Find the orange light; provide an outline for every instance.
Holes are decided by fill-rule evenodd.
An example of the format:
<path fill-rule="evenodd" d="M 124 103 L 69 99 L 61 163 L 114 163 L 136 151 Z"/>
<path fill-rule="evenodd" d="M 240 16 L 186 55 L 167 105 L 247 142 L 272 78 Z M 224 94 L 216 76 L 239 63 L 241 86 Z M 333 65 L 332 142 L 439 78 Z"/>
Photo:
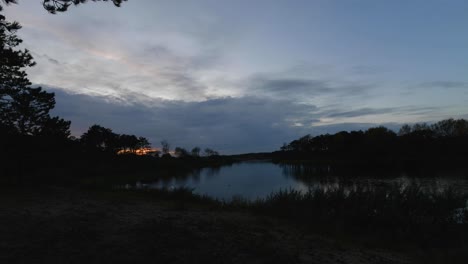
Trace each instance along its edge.
<path fill-rule="evenodd" d="M 127 149 L 123 150 L 119 150 L 117 153 L 118 155 L 129 154 L 134 154 L 142 156 L 144 155 L 148 155 L 152 153 L 159 152 L 160 152 L 160 150 L 156 148 L 139 148 L 141 149 L 131 150 Z"/>

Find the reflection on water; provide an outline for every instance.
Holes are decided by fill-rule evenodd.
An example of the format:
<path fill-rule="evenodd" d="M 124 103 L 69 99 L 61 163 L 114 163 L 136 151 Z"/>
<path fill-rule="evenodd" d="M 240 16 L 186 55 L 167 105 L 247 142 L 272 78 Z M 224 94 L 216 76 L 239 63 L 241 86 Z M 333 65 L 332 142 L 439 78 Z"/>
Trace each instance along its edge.
<path fill-rule="evenodd" d="M 426 177 L 422 177 L 421 173 L 389 172 L 349 172 L 342 170 L 338 172 L 329 166 L 317 166 L 302 164 L 276 164 L 268 162 L 244 162 L 222 167 L 199 169 L 187 174 L 161 179 L 148 185 L 151 188 L 169 188 L 186 187 L 194 189 L 194 193 L 205 194 L 220 199 L 228 200 L 235 196 L 239 196 L 249 199 L 263 198 L 275 191 L 290 189 L 305 191 L 312 189 L 321 189 L 326 190 L 344 187 L 350 190 L 360 188 L 364 190 L 383 187 L 394 184 L 399 184 L 403 187 L 413 182 L 420 184 L 423 188 L 429 188 L 441 191 L 447 188 L 452 188 L 459 191 L 468 193 L 468 175 L 463 172 L 432 172 Z"/>
<path fill-rule="evenodd" d="M 442 191 L 451 188 L 458 192 L 468 193 L 468 173 L 465 171 L 444 170 L 446 171 L 422 170 L 414 172 L 391 171 L 361 170 L 348 170 L 341 168 L 338 170 L 328 166 L 317 166 L 309 164 L 279 164 L 285 177 L 291 177 L 298 181 L 302 182 L 307 186 L 313 189 L 319 188 L 324 189 L 336 188 L 340 187 L 372 189 L 379 187 L 385 187 L 389 185 L 398 185 L 404 188 L 412 183 L 415 183 L 425 189 L 430 189 L 438 191 Z"/>

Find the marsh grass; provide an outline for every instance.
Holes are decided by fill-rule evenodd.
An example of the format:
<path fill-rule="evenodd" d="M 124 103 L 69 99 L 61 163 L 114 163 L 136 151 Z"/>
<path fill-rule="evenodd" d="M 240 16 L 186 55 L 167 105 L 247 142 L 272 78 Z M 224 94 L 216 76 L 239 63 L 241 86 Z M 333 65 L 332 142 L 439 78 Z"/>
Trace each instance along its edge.
<path fill-rule="evenodd" d="M 416 245 L 424 247 L 450 247 L 467 246 L 465 238 L 468 234 L 468 213 L 466 207 L 467 196 L 456 192 L 452 189 L 440 190 L 433 188 L 424 188 L 415 182 L 406 185 L 396 184 L 371 188 L 367 186 L 351 188 L 342 186 L 332 189 L 318 189 L 302 192 L 291 189 L 274 192 L 265 198 L 251 201 L 238 196 L 228 201 L 222 201 L 194 193 L 192 189 L 186 188 L 151 190 L 145 190 L 151 197 L 176 201 L 175 209 L 185 209 L 193 203 L 201 204 L 217 210 L 244 210 L 260 215 L 273 217 L 289 221 L 312 231 L 343 236 L 362 237 L 364 241 L 373 241 L 378 240 L 386 245 L 393 244 Z M 459 218 L 454 214 L 457 210 L 459 214 Z"/>
<path fill-rule="evenodd" d="M 247 204 L 248 207 L 259 213 L 288 219 L 311 228 L 332 231 L 338 233 L 347 233 L 355 235 L 378 235 L 382 240 L 395 241 L 408 241 L 421 242 L 433 245 L 437 244 L 447 246 L 452 243 L 457 244 L 464 243 L 464 238 L 462 234 L 466 235 L 468 217 L 466 206 L 467 197 L 456 192 L 452 189 L 440 190 L 423 188 L 414 182 L 406 186 L 399 184 L 394 184 L 390 186 L 369 188 L 365 187 L 359 187 L 351 189 L 341 186 L 337 188 L 326 190 L 322 189 L 310 190 L 304 193 L 294 190 L 285 190 L 273 193 L 266 198 Z M 462 219 L 457 219 L 455 215 L 457 209 Z"/>

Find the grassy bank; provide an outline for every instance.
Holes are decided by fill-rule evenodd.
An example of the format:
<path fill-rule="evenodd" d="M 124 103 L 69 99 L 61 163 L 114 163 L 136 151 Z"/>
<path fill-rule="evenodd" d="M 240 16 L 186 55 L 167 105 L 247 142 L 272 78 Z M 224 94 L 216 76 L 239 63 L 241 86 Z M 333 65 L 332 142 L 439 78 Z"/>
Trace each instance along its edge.
<path fill-rule="evenodd" d="M 361 264 L 386 263 L 409 263 L 409 259 L 403 254 L 387 250 L 365 247 L 313 234 L 296 225 L 278 218 L 252 213 L 247 209 L 236 208 L 192 194 L 186 190 L 169 191 L 99 190 L 87 190 L 48 186 L 37 186 L 36 188 L 10 189 L 0 191 L 0 235 L 4 243 L 0 243 L 0 263 L 149 263 L 280 263 L 357 263 Z"/>
<path fill-rule="evenodd" d="M 407 186 L 396 184 L 391 186 L 370 188 L 364 187 L 349 188 L 345 187 L 340 187 L 326 191 L 322 189 L 310 190 L 304 193 L 293 190 L 287 190 L 273 193 L 266 198 L 254 201 L 250 201 L 238 198 L 228 202 L 215 200 L 208 197 L 194 194 L 189 189 L 163 190 L 149 190 L 143 191 L 150 196 L 178 201 L 182 208 L 187 201 L 201 203 L 214 208 L 229 210 L 244 210 L 256 214 L 282 219 L 301 226 L 310 231 L 335 236 L 353 238 L 364 243 L 377 244 L 385 247 L 400 248 L 414 247 L 426 250 L 430 248 L 446 249 L 467 248 L 466 238 L 468 234 L 468 215 L 466 207 L 467 196 L 457 193 L 450 189 L 441 191 L 424 188 L 414 182 Z"/>
<path fill-rule="evenodd" d="M 30 256 L 53 257 L 68 258 L 69 254 L 76 257 L 75 262 L 91 257 L 103 257 L 94 251 L 94 247 L 105 250 L 108 257 L 118 262 L 120 258 L 130 261 L 134 258 L 139 262 L 152 258 L 170 263 L 186 263 L 192 256 L 207 263 L 213 257 L 210 252 L 217 251 L 216 259 L 224 263 L 257 259 L 265 260 L 256 263 L 271 263 L 278 257 L 285 263 L 311 263 L 310 259 L 330 263 L 342 263 L 344 258 L 334 259 L 337 255 L 350 256 L 350 251 L 366 252 L 383 249 L 401 255 L 420 263 L 465 263 L 468 258 L 466 211 L 463 224 L 454 217 L 454 212 L 465 205 L 466 197 L 449 190 L 441 192 L 422 188 L 415 183 L 405 188 L 399 185 L 384 189 L 354 188 L 339 188 L 326 191 L 314 190 L 305 193 L 289 190 L 274 193 L 262 200 L 249 201 L 238 198 L 227 202 L 196 194 L 191 189 L 157 190 L 113 189 L 97 187 L 92 189 L 54 187 L 44 185 L 18 190 L 9 188 L 2 191 L 3 225 L 0 231 L 8 240 L 17 241 L 4 248 L 5 260 L 14 260 L 16 252 L 6 249 L 19 245 L 31 256 L 24 255 L 22 259 L 31 260 Z M 349 261 L 344 263 L 409 263 L 387 260 L 388 255 L 378 253 L 365 261 Z M 310 253 L 303 253 L 304 248 L 309 246 L 321 252 L 320 258 Z M 60 241 L 51 247 L 41 247 L 39 242 Z M 233 254 L 246 254 L 238 259 L 229 257 Z M 84 255 L 74 248 L 86 248 Z M 129 256 L 121 254 L 130 250 Z"/>
<path fill-rule="evenodd" d="M 390 187 L 370 188 L 359 187 L 352 189 L 341 187 L 326 191 L 322 189 L 313 190 L 303 193 L 293 190 L 283 191 L 271 194 L 266 199 L 248 203 L 248 207 L 257 212 L 268 215 L 284 218 L 298 223 L 315 230 L 326 230 L 333 233 L 365 237 L 365 236 L 378 237 L 381 242 L 392 244 L 401 243 L 416 244 L 426 246 L 452 246 L 464 245 L 464 237 L 467 233 L 467 216 L 465 206 L 467 197 L 450 190 L 440 191 L 424 189 L 420 186 L 414 183 L 408 186 L 396 184 Z M 455 216 L 457 210 L 459 215 Z"/>
<path fill-rule="evenodd" d="M 300 228 L 304 234 L 317 234 L 331 238 L 344 244 L 357 244 L 372 248 L 384 248 L 401 252 L 414 258 L 422 263 L 465 263 L 468 258 L 468 214 L 465 208 L 468 197 L 449 189 L 442 191 L 424 188 L 415 183 L 405 186 L 396 184 L 389 187 L 375 188 L 358 187 L 353 189 L 342 187 L 325 191 L 323 189 L 313 190 L 303 193 L 293 190 L 287 190 L 273 193 L 266 198 L 253 201 L 238 198 L 228 202 L 215 200 L 208 197 L 192 193 L 191 189 L 159 190 L 131 190 L 127 192 L 133 195 L 142 195 L 154 199 L 173 200 L 175 208 L 187 210 L 194 204 L 201 205 L 211 211 L 232 212 L 238 211 L 260 216 L 281 220 Z"/>

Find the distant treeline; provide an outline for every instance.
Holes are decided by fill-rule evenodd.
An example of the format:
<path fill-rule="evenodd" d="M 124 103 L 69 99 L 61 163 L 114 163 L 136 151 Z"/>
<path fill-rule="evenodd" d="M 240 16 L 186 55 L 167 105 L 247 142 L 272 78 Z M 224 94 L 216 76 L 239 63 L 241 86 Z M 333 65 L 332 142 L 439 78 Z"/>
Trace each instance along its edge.
<path fill-rule="evenodd" d="M 425 160 L 464 161 L 468 156 L 468 121 L 461 119 L 446 119 L 430 125 L 423 123 L 419 123 L 412 125 L 404 124 L 397 133 L 383 126 L 371 128 L 365 131 L 343 131 L 333 134 L 328 134 L 316 136 L 307 135 L 282 146 L 280 151 L 273 153 L 276 159 L 289 160 L 343 160 L 356 161 L 360 160 L 371 161 L 392 161 L 396 162 Z"/>
<path fill-rule="evenodd" d="M 82 184 L 94 186 L 111 186 L 115 184 L 124 184 L 139 181 L 152 181 L 156 179 L 185 174 L 193 170 L 205 167 L 214 167 L 232 163 L 229 158 L 221 156 L 215 151 L 209 149 L 202 152 L 200 148 L 196 147 L 190 152 L 178 147 L 172 152 L 168 142 L 163 140 L 163 146 L 161 150 L 152 148 L 146 138 L 133 135 L 114 133 L 111 129 L 93 125 L 80 138 L 68 137 L 58 137 L 46 135 L 30 135 L 18 133 L 2 133 L 0 128 L 0 161 L 2 165 L 0 176 L 0 183 L 13 184 L 45 183 L 64 184 L 78 186 Z"/>
<path fill-rule="evenodd" d="M 106 152 L 112 154 L 130 154 L 147 155 L 155 157 L 159 157 L 161 155 L 165 157 L 172 157 L 170 153 L 171 153 L 176 157 L 182 158 L 206 156 L 208 157 L 219 156 L 220 153 L 207 147 L 202 154 L 200 147 L 195 147 L 190 151 L 187 150 L 181 147 L 176 147 L 172 152 L 168 140 L 161 140 L 161 149 L 152 149 L 148 140 L 144 137 L 138 137 L 134 135 L 120 134 L 115 133 L 110 129 L 97 125 L 93 125 L 77 140 L 81 146 L 83 148 L 87 151 L 96 152 Z"/>
<path fill-rule="evenodd" d="M 116 133 L 111 129 L 95 124 L 78 138 L 69 136 L 61 137 L 40 135 L 10 134 L 0 138 L 1 151 L 0 158 L 7 161 L 6 174 L 10 176 L 7 180 L 14 183 L 19 179 L 21 183 L 25 181 L 32 182 L 37 180 L 75 185 L 82 184 L 108 187 L 114 185 L 132 183 L 138 181 L 148 182 L 175 178 L 180 179 L 198 172 L 202 168 L 208 167 L 215 170 L 221 167 L 245 160 L 246 158 L 222 155 L 216 150 L 196 146 L 189 150 L 182 147 L 171 148 L 170 143 L 166 140 L 162 140 L 159 148 L 154 148 L 145 137 L 133 135 Z"/>

